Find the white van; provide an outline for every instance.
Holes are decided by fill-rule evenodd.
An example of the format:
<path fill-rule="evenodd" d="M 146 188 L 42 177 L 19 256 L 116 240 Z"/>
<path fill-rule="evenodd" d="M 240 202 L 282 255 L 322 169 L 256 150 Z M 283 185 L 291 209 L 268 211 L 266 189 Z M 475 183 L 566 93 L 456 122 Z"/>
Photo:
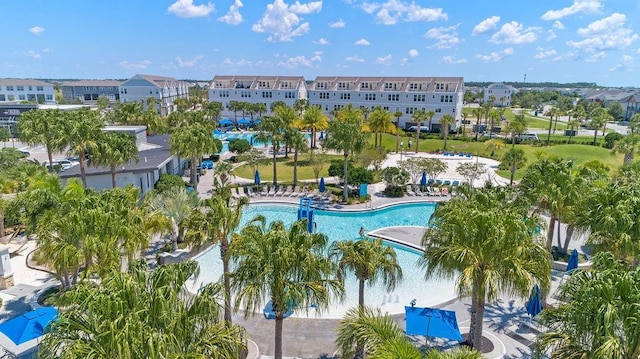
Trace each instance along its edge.
<path fill-rule="evenodd" d="M 54 168 L 59 167 L 61 171 L 64 171 L 80 163 L 76 162 L 70 161 L 66 159 L 55 159 L 57 160 L 53 160 L 52 164 Z M 45 161 L 44 163 L 43 161 L 43 166 L 44 166 L 48 169 L 50 168 L 49 161 Z"/>
<path fill-rule="evenodd" d="M 539 141 L 539 138 L 537 134 L 535 133 L 525 133 L 517 136 L 517 140 L 522 141 Z"/>

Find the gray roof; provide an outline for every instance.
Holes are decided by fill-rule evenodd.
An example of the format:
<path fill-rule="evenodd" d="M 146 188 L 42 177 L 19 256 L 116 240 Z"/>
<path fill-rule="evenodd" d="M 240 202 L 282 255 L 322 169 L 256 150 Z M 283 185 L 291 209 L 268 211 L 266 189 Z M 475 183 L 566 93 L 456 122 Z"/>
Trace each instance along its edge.
<path fill-rule="evenodd" d="M 49 86 L 53 87 L 54 85 L 50 83 L 44 81 L 32 79 L 26 79 L 6 78 L 0 78 L 0 85 L 19 86 Z"/>
<path fill-rule="evenodd" d="M 114 80 L 80 80 L 76 81 L 70 81 L 64 82 L 60 85 L 63 86 L 109 86 L 114 87 L 121 86 L 119 85 L 123 82 L 122 81 Z"/>
<path fill-rule="evenodd" d="M 165 165 L 173 156 L 170 152 L 169 147 L 169 135 L 160 135 L 158 136 L 147 136 L 147 142 L 158 147 L 139 152 L 139 162 L 131 161 L 123 166 L 116 169 L 116 173 L 131 172 L 137 173 L 142 172 L 147 172 L 151 170 L 158 169 Z M 111 172 L 109 167 L 87 165 L 85 168 L 85 175 L 91 175 L 110 174 Z M 61 178 L 80 177 L 80 169 L 77 165 L 59 174 Z"/>

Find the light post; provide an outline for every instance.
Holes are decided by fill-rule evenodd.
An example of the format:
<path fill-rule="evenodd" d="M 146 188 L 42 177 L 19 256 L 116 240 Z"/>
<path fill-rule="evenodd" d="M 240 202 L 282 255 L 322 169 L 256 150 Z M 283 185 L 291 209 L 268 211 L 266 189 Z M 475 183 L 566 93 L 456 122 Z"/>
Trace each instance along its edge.
<path fill-rule="evenodd" d="M 400 161 L 402 161 L 403 149 L 403 144 L 405 143 L 401 142 L 400 143 Z"/>

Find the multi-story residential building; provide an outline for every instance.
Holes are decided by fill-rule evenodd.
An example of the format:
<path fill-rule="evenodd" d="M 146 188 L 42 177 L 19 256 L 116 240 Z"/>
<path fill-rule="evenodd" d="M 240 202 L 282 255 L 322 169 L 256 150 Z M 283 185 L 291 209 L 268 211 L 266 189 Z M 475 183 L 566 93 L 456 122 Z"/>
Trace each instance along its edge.
<path fill-rule="evenodd" d="M 62 83 L 60 86 L 61 91 L 64 99 L 69 103 L 79 100 L 84 104 L 95 104 L 100 96 L 108 98 L 110 102 L 118 102 L 120 98 L 119 87 L 122 81 L 110 80 L 81 80 L 77 81 L 70 81 Z"/>
<path fill-rule="evenodd" d="M 434 131 L 439 130 L 439 119 L 447 113 L 456 119 L 456 123 L 450 127 L 453 131 L 460 124 L 464 98 L 464 82 L 462 77 L 317 77 L 308 89 L 308 99 L 310 104 L 320 107 L 329 116 L 351 102 L 354 107 L 372 109 L 379 106 L 393 114 L 397 112 L 402 114 L 397 125 L 403 128 L 408 128 L 417 124 L 412 119 L 413 114 L 421 110 L 427 112 L 432 111 L 436 114 L 432 119 L 432 127 Z"/>
<path fill-rule="evenodd" d="M 124 103 L 127 102 L 139 101 L 144 103 L 145 109 L 148 103 L 147 99 L 152 98 L 156 100 L 156 108 L 161 116 L 165 116 L 174 111 L 175 109 L 174 101 L 178 98 L 187 98 L 189 85 L 187 82 L 179 81 L 174 78 L 139 74 L 123 82 L 120 86 L 120 102 Z"/>
<path fill-rule="evenodd" d="M 289 106 L 293 106 L 296 100 L 307 98 L 307 91 L 303 76 L 230 76 L 216 75 L 211 82 L 209 88 L 209 101 L 214 102 L 221 102 L 225 108 L 221 114 L 224 117 L 235 118 L 238 114 L 229 109 L 229 103 L 232 101 L 244 102 L 253 104 L 258 103 L 264 103 L 269 114 L 271 110 L 271 104 L 277 101 L 281 101 L 285 103 Z"/>
<path fill-rule="evenodd" d="M 493 106 L 506 107 L 510 107 L 513 94 L 517 93 L 519 91 L 511 86 L 500 83 L 494 83 L 484 88 L 484 103 L 491 103 L 493 98 Z"/>
<path fill-rule="evenodd" d="M 16 79 L 7 78 L 3 79 L 0 79 L 0 102 L 22 102 L 24 101 L 42 103 L 52 103 L 55 101 L 54 90 L 54 85 L 50 83 L 38 80 L 30 79 Z"/>

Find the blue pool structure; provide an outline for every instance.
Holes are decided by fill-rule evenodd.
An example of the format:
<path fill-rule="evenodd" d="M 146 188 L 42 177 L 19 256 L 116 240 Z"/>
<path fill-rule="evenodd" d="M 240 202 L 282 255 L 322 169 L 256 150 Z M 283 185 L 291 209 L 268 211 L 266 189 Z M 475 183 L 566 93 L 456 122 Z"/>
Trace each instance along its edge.
<path fill-rule="evenodd" d="M 415 249 L 389 242 L 386 243 L 396 249 L 397 257 L 403 271 L 404 280 L 391 292 L 387 292 L 383 286 L 377 283 L 374 287 L 365 286 L 365 304 L 377 306 L 384 312 L 391 314 L 404 313 L 404 306 L 409 304 L 414 298 L 419 306 L 433 306 L 456 298 L 455 284 L 452 280 L 424 279 L 424 271 L 418 264 L 421 253 Z M 314 209 L 314 220 L 317 232 L 326 234 L 330 243 L 340 240 L 351 240 L 360 239 L 359 230 L 362 226 L 368 232 L 387 227 L 400 226 L 426 226 L 435 208 L 435 203 L 419 203 L 399 204 L 380 209 L 356 212 L 352 211 L 335 211 Z M 328 311 L 318 314 L 313 308 L 308 311 L 298 310 L 294 313 L 293 317 L 328 318 L 342 318 L 349 308 L 357 306 L 358 298 L 358 284 L 354 274 L 349 274 L 345 279 L 345 293 L 346 297 L 342 303 L 336 300 L 332 301 Z M 297 220 L 298 205 L 256 204 L 247 207 L 244 211 L 239 228 L 241 228 L 258 214 L 266 218 L 267 223 L 280 219 L 286 224 L 290 224 Z M 213 247 L 196 257 L 201 269 L 199 277 L 193 281 L 191 290 L 196 291 L 202 284 L 218 281 L 222 273 L 222 264 L 218 248 Z"/>
<path fill-rule="evenodd" d="M 249 141 L 253 147 L 264 147 L 265 143 L 254 139 L 256 132 L 251 131 L 241 132 L 223 132 L 214 131 L 213 135 L 214 137 L 223 141 L 223 149 L 220 153 L 228 152 L 228 141 L 235 139 L 243 139 Z M 309 134 L 304 134 L 308 141 L 312 136 Z M 271 145 L 270 141 L 265 144 L 269 147 Z M 253 142 L 251 141 L 254 137 Z"/>

